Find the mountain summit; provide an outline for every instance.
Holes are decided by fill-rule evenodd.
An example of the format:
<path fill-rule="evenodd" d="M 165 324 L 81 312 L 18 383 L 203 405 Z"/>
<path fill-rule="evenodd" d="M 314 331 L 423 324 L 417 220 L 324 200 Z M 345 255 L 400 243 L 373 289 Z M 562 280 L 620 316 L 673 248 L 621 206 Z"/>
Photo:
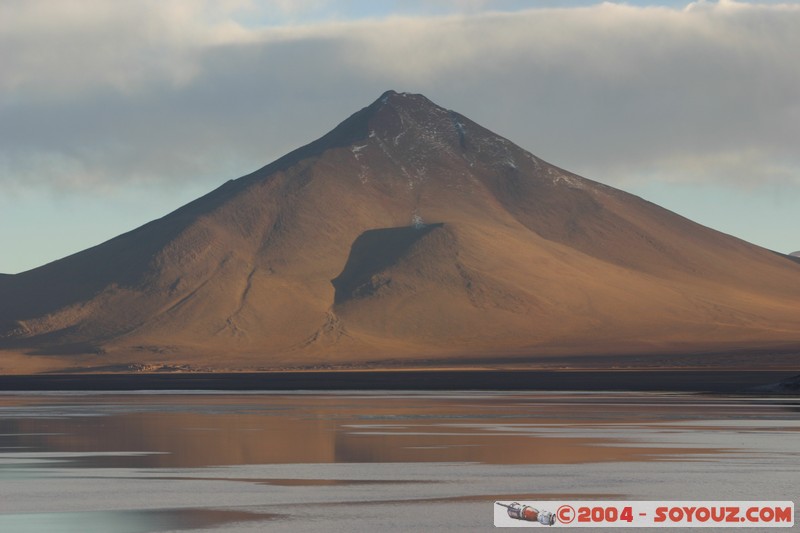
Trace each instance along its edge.
<path fill-rule="evenodd" d="M 800 265 L 782 256 L 699 225 L 641 199 L 555 167 L 457 113 L 438 106 L 423 96 L 389 91 L 319 139 L 242 178 L 233 180 L 167 216 L 87 250 L 21 274 L 0 277 L 0 369 L 7 371 L 173 364 L 229 369 L 402 364 L 529 361 L 544 355 L 563 357 L 629 353 L 658 354 L 724 351 L 732 347 L 763 348 L 800 345 Z"/>

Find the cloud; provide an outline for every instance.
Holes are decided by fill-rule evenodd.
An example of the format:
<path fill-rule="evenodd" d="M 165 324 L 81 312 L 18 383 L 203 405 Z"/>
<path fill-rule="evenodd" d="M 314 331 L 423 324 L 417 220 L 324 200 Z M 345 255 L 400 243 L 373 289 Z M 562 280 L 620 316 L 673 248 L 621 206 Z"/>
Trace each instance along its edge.
<path fill-rule="evenodd" d="M 614 4 L 498 13 L 481 11 L 479 3 L 470 3 L 469 14 L 434 16 L 382 16 L 355 21 L 339 20 L 305 23 L 305 15 L 336 8 L 332 2 L 156 1 L 135 2 L 14 0 L 0 3 L 0 47 L 5 51 L 0 83 L 0 181 L 4 187 L 103 188 L 135 182 L 170 183 L 205 180 L 211 185 L 248 172 L 321 134 L 389 88 L 424 93 L 438 103 L 461 112 L 547 160 L 601 181 L 621 185 L 643 179 L 714 181 L 747 184 L 800 181 L 800 163 L 795 144 L 800 135 L 800 69 L 793 68 L 800 45 L 800 6 L 697 2 L 679 9 Z"/>
<path fill-rule="evenodd" d="M 197 48 L 246 38 L 247 32 L 232 16 L 246 7 L 245 2 L 169 1 L 146 0 L 121 3 L 98 0 L 7 0 L 0 4 L 0 44 L 4 51 L 4 68 L 0 80 L 0 90 L 52 97 L 55 92 L 63 98 L 80 97 L 81 93 L 104 87 L 126 92 L 135 91 L 150 83 L 182 84 L 191 80 L 198 66 L 191 55 Z"/>

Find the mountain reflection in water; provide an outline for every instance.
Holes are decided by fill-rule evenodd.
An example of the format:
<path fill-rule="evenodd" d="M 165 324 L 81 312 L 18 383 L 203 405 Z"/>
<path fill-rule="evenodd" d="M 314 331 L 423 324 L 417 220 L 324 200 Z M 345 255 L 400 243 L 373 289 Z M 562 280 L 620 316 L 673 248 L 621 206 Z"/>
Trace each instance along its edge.
<path fill-rule="evenodd" d="M 251 464 L 318 463 L 472 462 L 490 464 L 561 464 L 610 461 L 653 460 L 677 454 L 719 453 L 713 448 L 640 446 L 608 434 L 611 427 L 656 423 L 692 415 L 685 398 L 651 404 L 629 403 L 624 395 L 606 395 L 602 401 L 587 402 L 583 395 L 481 393 L 477 395 L 367 394 L 309 395 L 296 394 L 210 395 L 200 394 L 154 395 L 28 396 L 13 409 L 17 415 L 0 419 L 0 446 L 7 450 L 74 453 L 67 461 L 75 465 L 101 467 L 192 467 Z M 572 432 L 568 430 L 577 424 L 607 431 Z M 0 398 L 0 405 L 11 403 Z"/>

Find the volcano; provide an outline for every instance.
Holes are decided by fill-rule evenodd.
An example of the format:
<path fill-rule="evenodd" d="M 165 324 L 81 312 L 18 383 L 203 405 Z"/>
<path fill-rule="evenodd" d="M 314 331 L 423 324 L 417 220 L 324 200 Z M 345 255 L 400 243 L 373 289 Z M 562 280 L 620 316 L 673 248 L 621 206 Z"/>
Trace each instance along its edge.
<path fill-rule="evenodd" d="M 207 369 L 253 369 L 529 363 L 545 356 L 559 360 L 623 355 L 710 354 L 744 349 L 753 352 L 800 349 L 800 263 L 697 224 L 642 199 L 555 167 L 455 112 L 439 107 L 423 96 L 389 91 L 317 140 L 244 177 L 231 181 L 164 217 L 97 246 L 24 273 L 0 277 L 0 369 L 6 372 L 182 365 Z"/>

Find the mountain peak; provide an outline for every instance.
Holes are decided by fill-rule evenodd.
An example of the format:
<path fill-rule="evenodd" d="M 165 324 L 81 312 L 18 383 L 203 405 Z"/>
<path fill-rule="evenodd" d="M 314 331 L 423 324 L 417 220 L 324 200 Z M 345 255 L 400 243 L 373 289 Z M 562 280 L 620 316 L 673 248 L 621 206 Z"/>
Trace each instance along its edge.
<path fill-rule="evenodd" d="M 398 135 L 405 133 L 413 133 L 413 130 L 431 130 L 441 126 L 448 131 L 453 130 L 454 124 L 451 118 L 454 113 L 436 104 L 422 94 L 398 92 L 389 89 L 370 105 L 362 110 L 363 117 L 356 113 L 339 126 L 347 124 L 349 120 L 355 118 L 366 119 L 367 135 L 374 135 L 381 131 L 387 134 Z"/>
<path fill-rule="evenodd" d="M 428 141 L 433 141 L 435 137 L 459 140 L 459 127 L 456 114 L 437 105 L 421 94 L 399 93 L 392 91 L 387 91 L 374 103 L 375 107 L 369 119 L 369 135 L 373 136 L 377 135 L 397 146 L 401 137 L 407 136 L 407 140 L 415 136 L 424 138 Z"/>
<path fill-rule="evenodd" d="M 382 115 L 388 111 L 393 111 L 407 116 L 414 115 L 416 119 L 424 121 L 443 114 L 449 114 L 448 110 L 436 104 L 425 96 L 419 93 L 399 92 L 392 90 L 387 90 L 368 106 L 355 113 L 338 125 L 334 131 L 344 126 L 351 127 L 356 123 L 363 127 L 365 122 L 379 120 Z"/>
<path fill-rule="evenodd" d="M 423 105 L 431 106 L 437 108 L 441 108 L 422 94 L 405 92 L 399 92 L 392 90 L 387 90 L 375 101 L 384 104 L 390 103 L 393 105 L 401 107 L 410 105 L 414 106 Z"/>
<path fill-rule="evenodd" d="M 469 122 L 463 116 L 439 106 L 421 94 L 387 90 L 375 101 L 350 116 L 325 135 L 310 143 L 289 153 L 251 175 L 255 177 L 286 169 L 302 160 L 320 155 L 327 150 L 359 145 L 373 141 L 381 143 L 383 147 L 395 149 L 404 146 L 406 150 L 421 149 L 428 154 L 430 147 L 441 148 L 448 146 L 465 148 L 465 122 Z"/>
<path fill-rule="evenodd" d="M 376 112 L 379 112 L 386 107 L 407 113 L 412 113 L 416 115 L 420 118 L 426 115 L 430 118 L 449 113 L 449 111 L 435 103 L 422 94 L 415 93 L 401 92 L 399 93 L 392 90 L 383 93 L 381 96 L 373 105 L 377 104 Z"/>

